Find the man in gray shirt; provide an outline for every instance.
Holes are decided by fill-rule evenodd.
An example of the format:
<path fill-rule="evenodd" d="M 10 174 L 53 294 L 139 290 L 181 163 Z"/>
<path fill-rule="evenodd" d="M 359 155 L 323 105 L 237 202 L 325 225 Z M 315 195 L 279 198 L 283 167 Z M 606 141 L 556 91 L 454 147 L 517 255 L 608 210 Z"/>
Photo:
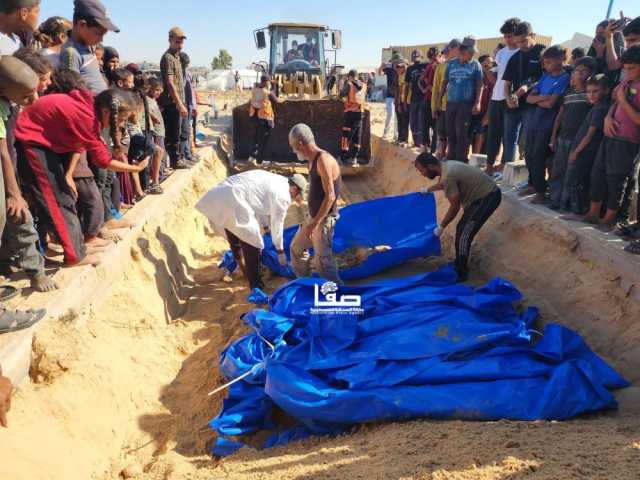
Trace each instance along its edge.
<path fill-rule="evenodd" d="M 450 160 L 442 164 L 436 157 L 428 153 L 422 153 L 416 158 L 415 167 L 422 175 L 430 179 L 440 178 L 438 183 L 428 188 L 427 192 L 443 191 L 450 204 L 449 208 L 442 221 L 434 230 L 434 234 L 440 237 L 447 226 L 455 219 L 462 207 L 464 213 L 457 226 L 455 241 L 456 255 L 455 266 L 460 282 L 468 280 L 468 261 L 473 240 L 482 227 L 501 203 L 502 195 L 501 191 L 493 179 L 477 168 L 461 162 Z"/>

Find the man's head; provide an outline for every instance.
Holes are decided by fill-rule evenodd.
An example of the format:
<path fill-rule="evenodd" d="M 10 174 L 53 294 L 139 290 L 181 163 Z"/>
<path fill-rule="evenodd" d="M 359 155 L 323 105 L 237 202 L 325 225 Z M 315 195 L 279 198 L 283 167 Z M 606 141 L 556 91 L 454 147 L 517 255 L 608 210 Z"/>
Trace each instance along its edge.
<path fill-rule="evenodd" d="M 169 42 L 171 51 L 179 52 L 182 50 L 186 36 L 183 31 L 180 27 L 173 27 L 169 32 Z"/>
<path fill-rule="evenodd" d="M 505 21 L 500 29 L 500 33 L 502 34 L 506 44 L 509 49 L 513 49 L 517 48 L 516 29 L 521 22 L 520 18 L 515 17 L 505 20 Z"/>
<path fill-rule="evenodd" d="M 417 156 L 414 163 L 415 167 L 420 173 L 422 175 L 432 180 L 439 176 L 442 174 L 441 165 L 440 161 L 433 155 L 427 152 L 423 152 Z"/>
<path fill-rule="evenodd" d="M 625 40 L 627 47 L 636 45 L 640 45 L 640 17 L 637 17 L 627 24 L 622 31 L 623 36 Z"/>
<path fill-rule="evenodd" d="M 39 82 L 38 76 L 27 64 L 12 56 L 0 56 L 0 96 L 5 98 L 21 106 L 28 106 L 34 103 L 38 97 L 37 89 Z"/>
<path fill-rule="evenodd" d="M 481 55 L 478 59 L 478 60 L 481 65 L 483 72 L 488 72 L 493 68 L 495 67 L 495 63 L 494 60 L 491 55 L 485 54 L 486 55 Z"/>
<path fill-rule="evenodd" d="M 446 56 L 447 60 L 450 60 L 459 56 L 461 41 L 455 38 L 454 37 L 447 45 L 445 49 L 446 50 L 447 50 Z"/>
<path fill-rule="evenodd" d="M 261 75 L 260 82 L 260 86 L 263 88 L 271 89 L 271 76 L 265 73 Z"/>
<path fill-rule="evenodd" d="M 293 40 L 291 46 L 292 50 L 297 50 L 298 46 L 298 42 L 295 40 Z"/>
<path fill-rule="evenodd" d="M 625 76 L 627 80 L 636 82 L 640 80 L 640 44 L 634 45 L 627 49 L 622 55 L 620 60 L 623 66 L 625 72 Z"/>
<path fill-rule="evenodd" d="M 292 200 L 298 199 L 302 198 L 303 195 L 306 190 L 307 186 L 307 182 L 304 176 L 300 174 L 295 174 L 288 178 L 289 186 L 289 192 L 291 196 Z"/>
<path fill-rule="evenodd" d="M 113 81 L 118 88 L 125 90 L 133 90 L 134 86 L 134 74 L 129 70 L 125 68 L 118 68 L 112 72 L 112 77 Z"/>
<path fill-rule="evenodd" d="M 516 45 L 522 51 L 526 52 L 532 49 L 535 44 L 535 35 L 532 27 L 529 22 L 523 21 L 517 25 L 514 33 Z"/>
<path fill-rule="evenodd" d="M 312 131 L 309 126 L 303 123 L 298 123 L 290 130 L 289 137 L 289 142 L 290 146 L 300 161 L 308 161 L 310 152 L 316 148 L 315 138 Z"/>
<path fill-rule="evenodd" d="M 51 78 L 53 70 L 53 66 L 47 58 L 40 53 L 30 48 L 22 48 L 14 53 L 14 57 L 18 58 L 30 67 L 38 75 L 39 81 L 37 89 L 38 94 L 41 95 L 45 93 L 51 83 Z"/>
<path fill-rule="evenodd" d="M 596 73 L 596 61 L 591 57 L 585 56 L 580 58 L 575 62 L 575 66 L 571 75 L 571 86 L 579 88 L 584 88 L 588 79 Z"/>
<path fill-rule="evenodd" d="M 87 46 L 92 47 L 100 44 L 108 31 L 119 32 L 119 28 L 112 22 L 106 9 L 102 3 L 98 0 L 74 0 L 73 30 L 73 35 L 74 39 Z"/>
<path fill-rule="evenodd" d="M 427 58 L 432 62 L 437 62 L 440 55 L 440 51 L 439 51 L 438 47 L 430 47 L 427 53 Z"/>
<path fill-rule="evenodd" d="M 565 54 L 565 50 L 558 45 L 554 45 L 545 49 L 542 55 L 542 61 L 545 72 L 552 74 L 557 73 L 562 70 L 563 63 Z"/>
<path fill-rule="evenodd" d="M 468 36 L 463 39 L 459 48 L 459 57 L 460 63 L 466 64 L 470 62 L 473 58 L 477 52 L 476 44 L 476 40 L 473 36 Z"/>
<path fill-rule="evenodd" d="M 414 64 L 417 64 L 421 62 L 422 58 L 422 57 L 421 53 L 417 50 L 413 50 L 411 55 L 411 59 Z"/>
<path fill-rule="evenodd" d="M 11 34 L 23 31 L 34 31 L 38 25 L 40 10 L 40 0 L 3 0 L 0 3 L 0 16 L 4 17 L 6 25 L 10 31 L 4 32 Z"/>
<path fill-rule="evenodd" d="M 590 104 L 594 105 L 600 102 L 605 98 L 608 93 L 609 87 L 607 77 L 603 74 L 599 74 L 591 77 L 587 80 L 586 85 L 587 99 Z"/>
<path fill-rule="evenodd" d="M 586 55 L 585 49 L 581 47 L 575 47 L 571 52 L 570 61 L 568 62 L 572 65 L 576 65 L 576 61 L 581 58 L 585 57 Z"/>
<path fill-rule="evenodd" d="M 185 52 L 181 51 L 180 54 L 180 59 L 183 71 L 184 72 L 190 65 L 190 59 L 189 55 Z"/>
<path fill-rule="evenodd" d="M 355 80 L 358 78 L 358 74 L 357 70 L 353 69 L 348 72 L 348 79 L 351 81 Z"/>

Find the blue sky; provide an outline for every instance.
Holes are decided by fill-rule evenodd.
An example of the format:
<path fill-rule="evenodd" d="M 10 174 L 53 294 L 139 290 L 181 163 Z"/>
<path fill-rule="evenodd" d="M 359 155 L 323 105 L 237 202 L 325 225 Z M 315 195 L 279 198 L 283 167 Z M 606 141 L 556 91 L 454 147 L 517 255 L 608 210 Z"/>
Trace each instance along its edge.
<path fill-rule="evenodd" d="M 256 60 L 265 60 L 265 51 L 256 51 L 251 31 L 275 21 L 310 22 L 324 24 L 343 31 L 343 48 L 339 54 L 338 62 L 350 66 L 377 65 L 380 61 L 381 49 L 390 45 L 406 45 L 430 43 L 471 34 L 479 38 L 497 36 L 502 21 L 512 15 L 530 21 L 538 33 L 552 36 L 556 42 L 567 41 L 575 31 L 592 35 L 595 26 L 605 15 L 609 0 L 538 0 L 526 3 L 519 1 L 435 0 L 369 1 L 357 0 L 262 0 L 175 0 L 171 1 L 131 0 L 103 0 L 115 23 L 122 29 L 120 34 L 108 33 L 104 44 L 116 47 L 124 59 L 139 62 L 143 60 L 158 61 L 167 45 L 167 31 L 174 25 L 180 25 L 188 36 L 185 48 L 195 65 L 208 65 L 220 48 L 226 48 L 234 58 L 234 66 L 241 68 Z M 42 0 L 41 21 L 52 15 L 72 16 L 73 0 Z M 630 17 L 640 15 L 639 0 L 615 0 L 612 15 L 617 17 L 621 9 Z"/>

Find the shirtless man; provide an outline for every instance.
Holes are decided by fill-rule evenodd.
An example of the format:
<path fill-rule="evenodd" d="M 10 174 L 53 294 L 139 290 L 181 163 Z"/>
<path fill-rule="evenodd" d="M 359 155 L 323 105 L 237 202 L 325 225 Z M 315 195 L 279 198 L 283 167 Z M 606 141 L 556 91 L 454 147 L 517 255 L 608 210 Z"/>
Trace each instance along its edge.
<path fill-rule="evenodd" d="M 294 126 L 289 133 L 289 144 L 300 160 L 309 162 L 309 181 L 308 204 L 309 211 L 305 223 L 300 227 L 293 240 L 290 247 L 292 269 L 298 277 L 310 276 L 310 269 L 308 249 L 313 248 L 315 253 L 317 264 L 317 271 L 322 278 L 340 283 L 337 264 L 332 248 L 333 238 L 336 223 L 338 218 L 337 201 L 340 192 L 341 182 L 341 177 L 339 164 L 333 156 L 316 145 L 314 136 L 309 126 L 301 123 Z"/>

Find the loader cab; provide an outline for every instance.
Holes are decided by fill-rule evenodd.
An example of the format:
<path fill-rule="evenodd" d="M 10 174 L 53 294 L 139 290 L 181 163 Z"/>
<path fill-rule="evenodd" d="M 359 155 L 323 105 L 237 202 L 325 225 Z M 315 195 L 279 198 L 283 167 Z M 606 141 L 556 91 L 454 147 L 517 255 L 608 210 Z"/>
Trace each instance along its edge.
<path fill-rule="evenodd" d="M 270 75 L 283 74 L 292 74 L 302 72 L 312 75 L 327 76 L 327 61 L 326 56 L 329 51 L 325 46 L 325 39 L 333 50 L 340 48 L 341 38 L 340 32 L 331 30 L 324 26 L 311 24 L 297 24 L 288 23 L 284 24 L 271 24 L 267 28 L 254 32 L 257 48 L 267 48 L 266 34 L 267 30 L 270 36 L 269 67 Z"/>

